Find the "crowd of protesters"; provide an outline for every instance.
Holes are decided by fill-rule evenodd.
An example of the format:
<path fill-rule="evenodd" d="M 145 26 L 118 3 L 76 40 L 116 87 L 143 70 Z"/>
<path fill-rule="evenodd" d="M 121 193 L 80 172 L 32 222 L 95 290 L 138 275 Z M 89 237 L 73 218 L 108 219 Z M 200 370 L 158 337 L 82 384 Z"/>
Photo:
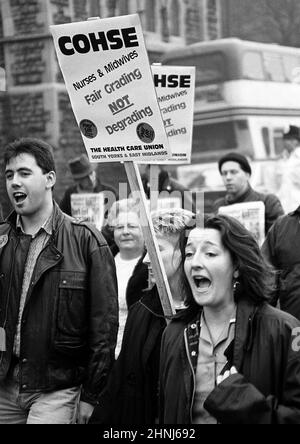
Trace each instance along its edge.
<path fill-rule="evenodd" d="M 218 167 L 226 188 L 226 197 L 215 202 L 214 214 L 207 215 L 198 211 L 191 196 L 190 208 L 159 209 L 151 214 L 155 235 L 168 281 L 175 311 L 174 316 L 166 316 L 143 237 L 138 201 L 132 198 L 114 202 L 108 208 L 102 233 L 91 224 L 71 217 L 71 194 L 78 193 L 114 192 L 101 182 L 84 154 L 68 163 L 76 185 L 65 193 L 59 207 L 53 199 L 56 170 L 51 146 L 39 139 L 21 138 L 5 147 L 4 162 L 7 192 L 14 211 L 0 225 L 0 424 L 30 423 L 34 424 L 80 423 L 123 425 L 249 423 L 257 424 L 300 423 L 300 299 L 298 293 L 300 289 L 300 207 L 286 216 L 277 196 L 257 192 L 250 186 L 251 166 L 246 156 L 229 152 L 219 160 Z M 218 214 L 218 207 L 257 201 L 264 202 L 266 239 L 261 249 L 252 234 L 233 217 Z M 187 191 L 162 169 L 159 174 L 159 189 Z M 149 191 L 145 168 L 143 180 L 145 194 Z M 289 140 L 295 135 L 291 130 L 285 137 Z"/>

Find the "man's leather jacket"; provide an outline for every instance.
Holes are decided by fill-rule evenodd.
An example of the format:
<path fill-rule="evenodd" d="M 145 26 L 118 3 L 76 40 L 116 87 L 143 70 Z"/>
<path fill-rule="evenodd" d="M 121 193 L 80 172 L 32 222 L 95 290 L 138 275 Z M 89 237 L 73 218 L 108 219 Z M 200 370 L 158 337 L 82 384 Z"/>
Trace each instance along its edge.
<path fill-rule="evenodd" d="M 75 222 L 63 213 L 55 203 L 53 221 L 53 232 L 50 239 L 38 258 L 32 275 L 21 322 L 20 375 L 20 392 L 52 391 L 82 384 L 82 400 L 94 404 L 106 383 L 106 378 L 113 360 L 118 326 L 118 310 L 116 278 L 114 260 L 102 235 L 91 226 Z M 6 334 L 6 351 L 0 352 L 0 382 L 7 376 L 12 357 L 14 338 L 17 324 L 20 298 L 25 264 L 31 237 L 16 230 L 16 214 L 12 213 L 5 223 L 0 223 L 0 327 L 4 327 Z"/>

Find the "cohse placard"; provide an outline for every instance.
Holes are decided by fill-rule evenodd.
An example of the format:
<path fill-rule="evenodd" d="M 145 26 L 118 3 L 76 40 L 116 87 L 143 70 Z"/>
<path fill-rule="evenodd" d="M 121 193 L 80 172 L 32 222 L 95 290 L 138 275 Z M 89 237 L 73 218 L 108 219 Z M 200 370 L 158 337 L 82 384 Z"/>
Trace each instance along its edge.
<path fill-rule="evenodd" d="M 132 15 L 51 26 L 56 51 L 74 112 L 91 162 L 102 162 L 144 160 L 165 160 L 171 156 L 169 144 L 158 103 L 139 18 L 137 14 Z"/>

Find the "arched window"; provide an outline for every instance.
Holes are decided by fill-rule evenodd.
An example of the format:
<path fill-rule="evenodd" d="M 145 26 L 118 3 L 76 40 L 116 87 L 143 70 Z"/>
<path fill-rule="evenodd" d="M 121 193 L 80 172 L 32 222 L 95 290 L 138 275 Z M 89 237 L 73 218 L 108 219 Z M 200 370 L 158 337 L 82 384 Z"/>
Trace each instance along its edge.
<path fill-rule="evenodd" d="M 122 15 L 127 15 L 131 12 L 129 10 L 129 5 L 130 1 L 128 0 L 123 0 L 119 1 L 119 14 Z"/>
<path fill-rule="evenodd" d="M 176 36 L 180 36 L 180 7 L 179 0 L 172 0 L 171 2 L 169 12 L 170 10 L 170 27 L 171 35 Z"/>
<path fill-rule="evenodd" d="M 101 7 L 100 0 L 90 0 L 89 7 L 89 13 L 91 17 L 97 17 L 97 16 L 101 17 Z"/>
<path fill-rule="evenodd" d="M 156 15 L 157 1 L 155 0 L 146 0 L 145 5 L 146 26 L 147 31 L 154 32 L 156 31 Z"/>

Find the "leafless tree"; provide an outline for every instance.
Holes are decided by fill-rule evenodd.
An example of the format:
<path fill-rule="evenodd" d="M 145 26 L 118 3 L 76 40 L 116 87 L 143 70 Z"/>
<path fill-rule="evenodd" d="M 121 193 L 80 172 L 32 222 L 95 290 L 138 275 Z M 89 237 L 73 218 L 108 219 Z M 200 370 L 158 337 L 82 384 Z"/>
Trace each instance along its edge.
<path fill-rule="evenodd" d="M 276 42 L 283 45 L 292 46 L 300 46 L 300 4 L 299 0 L 264 0 L 263 16 L 266 28 L 271 37 Z"/>
<path fill-rule="evenodd" d="M 272 42 L 288 46 L 300 46 L 300 0 L 250 0 L 224 0 L 224 7 L 228 7 L 228 19 L 230 23 L 228 32 L 232 36 L 236 36 L 244 39 L 268 42 Z"/>

